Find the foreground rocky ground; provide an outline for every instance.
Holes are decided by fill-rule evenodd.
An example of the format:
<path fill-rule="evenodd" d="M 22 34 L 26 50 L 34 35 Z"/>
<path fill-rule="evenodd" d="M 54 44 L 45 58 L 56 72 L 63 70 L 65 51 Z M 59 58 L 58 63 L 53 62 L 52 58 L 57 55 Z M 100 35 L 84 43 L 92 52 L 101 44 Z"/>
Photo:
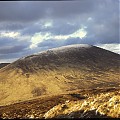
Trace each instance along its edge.
<path fill-rule="evenodd" d="M 34 100 L 30 100 L 23 102 L 15 103 L 10 105 L 2 106 L 0 108 L 0 118 L 8 119 L 12 118 L 46 118 L 44 119 L 51 118 L 120 118 L 120 88 L 101 88 L 97 89 L 89 89 L 79 90 L 71 92 L 68 94 L 66 94 L 47 96 L 42 97 L 33 99 Z"/>
<path fill-rule="evenodd" d="M 63 104 L 60 104 L 56 106 L 51 109 L 46 113 L 45 113 L 44 117 L 47 118 L 76 118 L 93 117 L 106 117 L 119 118 L 120 116 L 120 91 L 114 91 L 112 92 L 100 93 L 100 94 L 89 96 L 87 99 L 74 101 L 67 101 Z"/>

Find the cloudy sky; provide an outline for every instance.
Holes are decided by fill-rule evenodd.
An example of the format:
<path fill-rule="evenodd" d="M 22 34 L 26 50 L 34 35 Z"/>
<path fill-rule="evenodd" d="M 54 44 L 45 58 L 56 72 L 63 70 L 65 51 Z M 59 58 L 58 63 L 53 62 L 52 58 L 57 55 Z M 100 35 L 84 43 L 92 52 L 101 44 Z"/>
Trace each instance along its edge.
<path fill-rule="evenodd" d="M 0 1 L 0 62 L 12 62 L 22 57 L 48 49 L 66 45 L 75 44 L 88 44 L 98 46 L 120 54 L 120 48 L 119 39 L 120 41 L 119 30 L 120 25 L 119 22 L 119 14 L 120 10 L 119 8 L 120 0 L 79 0 L 77 1 L 38 1 L 34 2 L 18 1 L 14 2 Z"/>

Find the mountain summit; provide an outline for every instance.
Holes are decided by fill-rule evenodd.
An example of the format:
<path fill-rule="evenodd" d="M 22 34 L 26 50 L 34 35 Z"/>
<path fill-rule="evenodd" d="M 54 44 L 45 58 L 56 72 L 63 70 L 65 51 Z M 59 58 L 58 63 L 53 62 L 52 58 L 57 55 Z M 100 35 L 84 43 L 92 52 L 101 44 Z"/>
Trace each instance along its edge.
<path fill-rule="evenodd" d="M 109 51 L 94 46 L 83 44 L 75 44 L 77 45 L 62 46 L 64 47 L 55 48 L 35 54 L 22 58 L 21 58 L 14 62 L 0 69 L 0 103 L 1 105 L 8 104 L 14 102 L 22 101 L 45 95 L 53 95 L 66 93 L 74 90 L 83 89 L 87 89 L 112 87 L 116 87 L 120 86 L 119 71 L 120 57 L 119 55 Z"/>

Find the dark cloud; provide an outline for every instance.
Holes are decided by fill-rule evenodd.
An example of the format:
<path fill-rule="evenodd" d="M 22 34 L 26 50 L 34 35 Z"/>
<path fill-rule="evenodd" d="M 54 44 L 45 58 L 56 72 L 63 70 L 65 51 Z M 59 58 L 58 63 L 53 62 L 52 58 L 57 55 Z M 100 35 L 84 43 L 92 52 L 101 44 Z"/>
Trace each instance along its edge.
<path fill-rule="evenodd" d="M 53 22 L 53 28 L 52 26 L 50 30 L 52 34 L 57 35 L 66 35 L 74 33 L 75 31 L 81 28 L 82 27 L 78 24 L 80 23 L 76 24 L 74 20 L 74 23 L 71 23 L 71 20 L 69 23 L 69 20 L 65 21 L 64 21 L 57 20 Z"/>
<path fill-rule="evenodd" d="M 11 53 L 12 54 L 0 54 L 0 60 L 5 59 L 3 60 L 10 59 L 19 58 L 20 55 L 19 54 L 15 54 Z"/>
<path fill-rule="evenodd" d="M 60 46 L 64 45 L 64 40 L 60 41 L 53 39 L 49 39 L 44 41 L 40 43 L 39 43 L 38 47 L 42 47 L 43 49 L 50 48 L 60 47 Z"/>
<path fill-rule="evenodd" d="M 46 40 L 42 42 L 37 46 L 40 47 L 44 47 L 49 46 L 53 47 L 58 45 L 59 42 L 55 40 Z"/>
<path fill-rule="evenodd" d="M 21 29 L 21 34 L 24 35 L 33 35 L 38 32 L 45 31 L 42 29 L 42 25 L 30 24 L 32 25 L 29 25 L 22 30 Z M 48 31 L 48 30 L 47 29 L 47 31 Z"/>
<path fill-rule="evenodd" d="M 19 45 L 28 47 L 31 43 L 30 44 L 30 40 L 25 40 L 27 39 L 23 40 L 25 39 L 21 40 L 19 39 L 21 38 L 13 38 L 5 37 L 1 37 L 0 40 L 0 48 L 3 47 L 3 48 L 7 46 L 19 46 Z"/>
<path fill-rule="evenodd" d="M 0 21 L 13 21 L 11 22 L 15 21 L 24 22 L 29 22 L 34 20 L 38 20 L 39 18 L 44 16 L 44 5 L 42 8 L 42 4 L 38 3 L 28 2 L 24 2 L 18 1 L 20 2 L 1 2 L 0 5 Z M 38 11 L 42 10 L 41 11 L 41 12 Z"/>
<path fill-rule="evenodd" d="M 32 2 L 22 1 L 4 2 L 0 2 L 0 32 L 9 32 L 11 31 L 20 33 L 20 36 L 15 38 L 6 37 L 0 36 L 0 59 L 20 58 L 20 57 L 35 53 L 44 50 L 65 45 L 76 44 L 89 44 L 93 45 L 100 44 L 108 44 L 112 43 L 113 44 L 117 43 L 118 44 L 120 39 L 119 32 L 119 26 L 120 28 L 119 19 L 119 15 L 120 10 L 119 7 L 120 3 L 119 0 L 81 0 L 79 1 L 39 1 L 35 2 L 31 1 Z M 60 40 L 50 39 L 44 39 L 42 42 L 38 43 L 38 47 L 34 49 L 30 49 L 29 47 L 32 42 L 31 43 L 31 38 L 37 33 L 43 35 L 46 33 L 51 33 L 52 36 L 61 35 L 67 35 L 71 34 L 82 28 L 84 28 L 84 29 L 87 33 L 86 37 L 82 39 L 73 37 L 65 40 Z M 44 25 L 50 22 L 51 22 L 51 26 L 46 26 Z M 30 36 L 27 39 L 26 36 Z"/>
<path fill-rule="evenodd" d="M 5 54 L 14 53 L 18 52 L 17 53 L 22 51 L 27 47 L 23 45 L 24 46 L 20 45 L 18 46 L 10 46 L 2 48 L 0 48 L 0 54 Z"/>
<path fill-rule="evenodd" d="M 60 18 L 69 16 L 73 15 L 72 16 L 80 13 L 82 14 L 94 10 L 94 2 L 93 2 L 86 0 L 85 1 L 81 0 L 80 2 L 78 1 L 71 1 L 69 2 L 65 1 L 57 2 L 59 1 L 49 2 L 50 1 L 45 2 L 41 1 L 42 2 L 20 2 L 22 1 L 16 2 L 1 2 L 0 5 L 0 21 L 17 21 L 26 22 L 35 21 L 45 17 L 56 17 Z"/>
<path fill-rule="evenodd" d="M 11 45 L 17 42 L 11 38 L 7 38 L 3 37 L 5 38 L 0 38 L 0 47 L 4 46 Z"/>
<path fill-rule="evenodd" d="M 76 21 L 76 24 L 74 20 L 74 23 L 69 22 L 69 20 L 66 21 L 62 20 L 54 20 L 51 22 L 51 26 L 50 27 L 46 27 L 44 26 L 46 22 L 39 24 L 32 24 L 24 28 L 21 32 L 23 35 L 29 35 L 27 34 L 32 35 L 38 32 L 49 32 L 54 35 L 66 35 L 71 34 L 80 28 L 81 28 L 80 24 L 78 22 L 78 25 Z M 49 20 L 48 21 L 49 23 Z"/>
<path fill-rule="evenodd" d="M 17 22 L 1 22 L 0 25 L 0 31 L 6 30 L 11 31 L 15 31 L 23 29 L 22 30 L 26 27 L 27 27 L 26 24 Z"/>
<path fill-rule="evenodd" d="M 87 24 L 87 30 L 88 32 L 87 37 L 88 41 L 90 38 L 90 40 L 94 41 L 94 45 L 96 43 L 104 43 L 102 44 L 111 43 L 119 43 L 119 4 L 117 0 L 113 1 L 115 0 L 105 0 L 104 2 L 100 2 L 98 5 L 97 11 L 95 11 L 91 17 L 94 19 L 90 21 Z"/>

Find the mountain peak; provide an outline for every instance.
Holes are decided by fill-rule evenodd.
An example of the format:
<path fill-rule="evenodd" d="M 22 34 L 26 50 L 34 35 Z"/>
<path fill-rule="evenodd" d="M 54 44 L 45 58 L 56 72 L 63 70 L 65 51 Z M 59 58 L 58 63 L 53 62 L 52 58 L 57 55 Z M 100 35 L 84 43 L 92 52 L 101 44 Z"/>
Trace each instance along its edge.
<path fill-rule="evenodd" d="M 52 48 L 38 53 L 37 54 L 46 52 L 51 51 L 57 52 L 57 51 L 61 52 L 62 51 L 63 52 L 73 49 L 71 50 L 76 49 L 82 48 L 86 49 L 92 47 L 92 45 L 84 44 L 75 44 L 73 45 L 68 45 L 55 48 Z M 35 55 L 36 55 L 36 54 L 35 53 Z"/>
<path fill-rule="evenodd" d="M 26 57 L 22 59 L 18 59 L 18 60 L 0 69 L 0 86 L 1 93 L 0 100 L 0 104 L 11 102 L 19 100 L 25 100 L 39 96 L 46 95 L 62 94 L 71 91 L 79 89 L 84 89 L 102 87 L 109 87 L 113 86 L 118 87 L 120 82 L 119 77 L 119 71 L 120 57 L 119 55 L 103 49 L 93 46 L 85 44 L 77 44 L 73 45 L 70 45 L 51 49 L 44 51 L 40 53 L 31 55 Z M 11 91 L 15 91 L 11 93 Z"/>

